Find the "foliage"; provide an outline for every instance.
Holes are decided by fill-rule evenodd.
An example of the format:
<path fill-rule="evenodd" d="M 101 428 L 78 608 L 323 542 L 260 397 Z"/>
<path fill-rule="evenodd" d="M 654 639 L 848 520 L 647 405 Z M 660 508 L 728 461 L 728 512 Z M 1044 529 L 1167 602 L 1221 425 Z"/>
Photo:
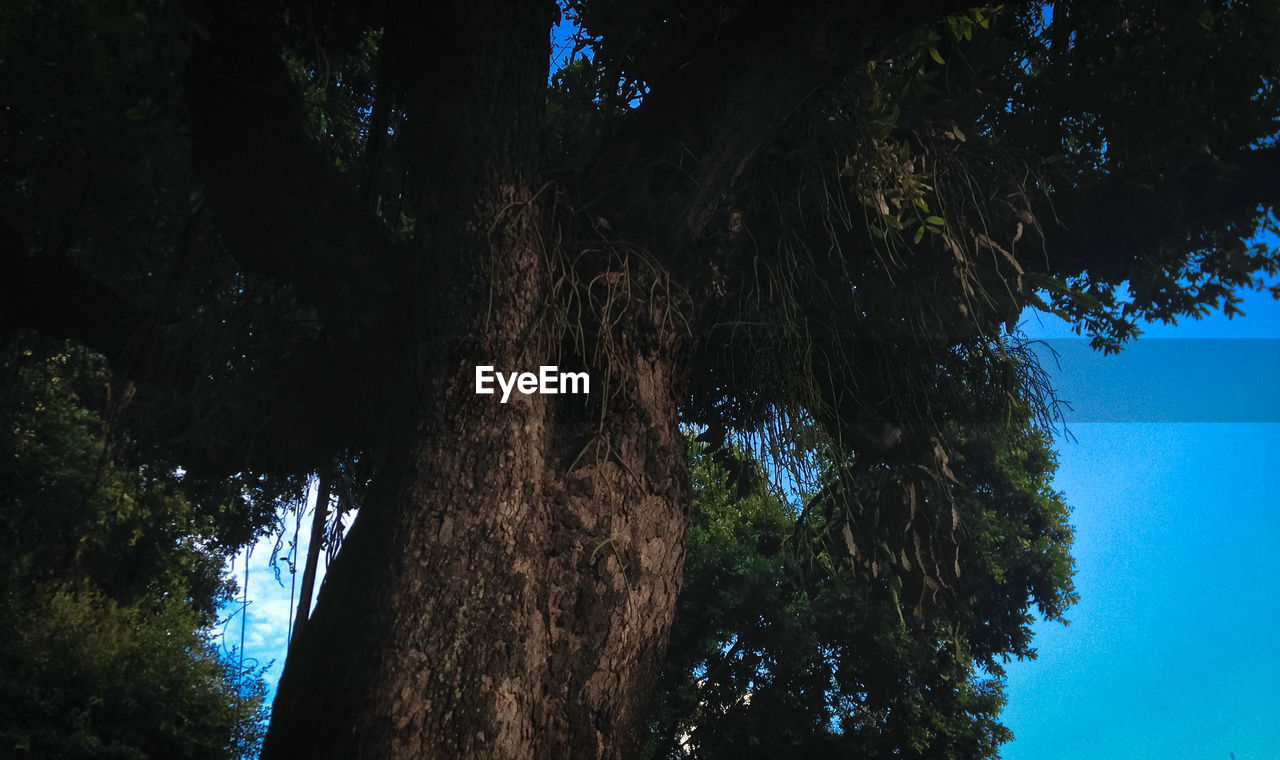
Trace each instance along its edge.
<path fill-rule="evenodd" d="M 45 585 L 7 597 L 0 632 L 4 676 L 0 682 L 0 742 L 14 757 L 105 758 L 232 758 L 253 756 L 261 739 L 265 709 L 265 685 L 257 671 L 238 673 L 233 665 L 221 660 L 200 615 L 178 599 L 142 600 L 124 606 L 87 584 L 78 587 Z"/>
<path fill-rule="evenodd" d="M 0 352 L 0 455 L 5 463 L 0 473 L 0 584 L 0 659 L 0 741 L 7 750 L 31 757 L 235 757 L 250 753 L 260 737 L 264 685 L 256 672 L 243 672 L 220 658 L 210 636 L 216 607 L 234 588 L 220 575 L 230 547 L 217 541 L 217 521 L 195 507 L 184 494 L 180 477 L 152 466 L 129 466 L 129 439 L 124 426 L 132 388 L 112 384 L 101 357 L 62 342 L 10 335 Z"/>
<path fill-rule="evenodd" d="M 275 425 L 295 402 L 281 402 L 269 388 L 296 381 L 296 361 L 315 360 L 319 315 L 290 288 L 232 256 L 213 227 L 211 190 L 194 175 L 189 113 L 182 82 L 195 43 L 208 36 L 209 11 L 200 3 L 151 0 L 6 4 L 0 11 L 0 88 L 8 92 L 0 154 L 0 255 L 10 276 L 0 285 L 0 323 L 76 339 L 110 358 L 113 371 L 135 383 L 136 439 L 152 458 L 179 459 L 187 472 L 216 475 L 199 487 L 222 491 L 206 500 L 217 502 L 245 487 L 260 488 L 260 475 L 298 477 L 308 469 L 286 460 L 315 438 L 302 425 Z M 318 79 L 306 93 L 317 101 L 300 110 L 311 133 L 334 144 L 352 129 L 335 114 L 337 104 L 358 109 L 348 88 L 312 68 Z M 227 539 L 243 543 L 273 517 L 271 499 L 264 500 L 268 511 L 221 516 L 240 525 Z M 249 440 L 227 429 L 255 419 Z M 325 159 L 334 166 L 347 154 L 337 149 Z M 244 481 L 226 488 L 218 480 L 229 475 Z M 364 69 L 355 64 L 346 77 L 359 77 Z M 265 485 L 276 493 L 294 486 Z M 56 282 L 59 296 L 43 288 Z"/>
<path fill-rule="evenodd" d="M 1009 8 L 975 49 L 964 49 L 961 63 L 946 67 L 947 75 L 981 90 L 986 102 L 972 123 L 978 131 L 1009 145 L 1034 146 L 1041 159 L 1041 184 L 1046 198 L 1033 209 L 1044 230 L 1059 224 L 1073 229 L 1046 241 L 1053 282 L 1045 280 L 1047 300 L 1095 338 L 1095 344 L 1115 348 L 1137 331 L 1142 320 L 1171 322 L 1221 308 L 1229 316 L 1237 312 L 1235 290 L 1259 286 L 1258 273 L 1276 274 L 1276 252 L 1256 241 L 1260 231 L 1275 229 L 1274 146 L 1278 129 L 1276 78 L 1280 60 L 1273 42 L 1280 27 L 1280 8 L 1274 3 L 1195 2 L 1166 3 L 1144 0 L 1122 3 L 1053 3 L 1051 12 L 1037 3 Z"/>
<path fill-rule="evenodd" d="M 1274 252 L 1242 242 L 1268 224 L 1275 116 L 1273 3 L 1060 3 L 978 7 L 899 20 L 882 8 L 872 20 L 895 31 L 832 71 L 811 94 L 766 119 L 768 129 L 734 167 L 732 188 L 698 187 L 683 157 L 610 143 L 666 138 L 645 124 L 670 110 L 676 129 L 699 129 L 699 109 L 717 104 L 714 81 L 686 94 L 680 80 L 771 24 L 770 44 L 792 44 L 784 32 L 819 12 L 775 15 L 739 4 L 574 0 L 560 5 L 576 26 L 575 56 L 549 78 L 541 159 L 555 207 L 545 228 L 553 278 L 592 264 L 654 254 L 673 277 L 672 321 L 692 332 L 687 419 L 747 431 L 776 420 L 815 418 L 846 448 L 854 444 L 842 421 L 865 414 L 907 419 L 931 404 L 928 375 L 953 340 L 1012 332 L 1023 306 L 1061 312 L 1109 350 L 1136 334 L 1141 319 L 1171 320 L 1235 306 L 1234 293 L 1276 267 Z M 430 173 L 431 126 L 408 115 L 435 102 L 418 67 L 450 63 L 421 57 L 410 28 L 422 19 L 380 6 L 310 11 L 285 2 L 245 10 L 237 20 L 256 32 L 258 87 L 278 87 L 292 99 L 261 104 L 259 119 L 271 128 L 260 162 L 293 161 L 292 140 L 323 167 L 289 163 L 297 188 L 224 182 L 199 156 L 201 115 L 179 98 L 214 21 L 196 5 L 135 1 L 67 4 L 48 16 L 31 3 L 12 4 L 5 37 L 9 143 L 30 148 L 7 158 L 3 228 L 23 249 L 15 262 L 22 276 L 86 274 L 132 308 L 109 316 L 146 336 L 125 348 L 100 331 L 93 342 L 159 391 L 141 397 L 164 412 L 158 436 L 179 444 L 189 468 L 301 474 L 340 452 L 372 448 L 389 416 L 376 377 L 392 376 L 403 347 L 387 337 L 422 307 L 397 285 L 446 274 L 446 262 L 412 253 L 430 237 L 417 231 Z M 683 211 L 663 206 L 666 196 L 681 208 L 705 203 L 695 238 L 673 247 L 657 229 Z M 546 300 L 548 309 L 572 313 L 584 294 L 567 287 Z M 373 257 L 323 253 L 319 240 L 353 241 Z M 692 157 L 711 150 L 692 135 L 666 146 Z M 251 229 L 215 222 L 243 203 Z M 626 209 L 628 189 L 653 202 L 642 212 Z M 839 31 L 857 39 L 858 21 L 841 14 Z M 272 214 L 250 212 L 283 199 L 296 205 Z M 15 317 L 32 324 L 41 308 L 28 303 Z M 405 259 L 422 262 L 431 274 L 408 276 Z M 739 72 L 712 68 L 725 81 Z"/>
<path fill-rule="evenodd" d="M 77 339 L 101 353 L 15 342 L 5 349 L 2 560 L 7 588 L 38 588 L 23 607 L 58 619 L 163 620 L 179 604 L 208 620 L 218 585 L 217 561 L 270 523 L 280 495 L 339 458 L 361 462 L 360 485 L 386 471 L 405 477 L 408 442 L 428 433 L 479 446 L 442 405 L 484 347 L 518 341 L 622 386 L 626 358 L 678 365 L 664 389 L 714 449 L 751 437 L 763 459 L 792 471 L 810 499 L 798 517 L 754 492 L 763 474 L 739 461 L 724 488 L 700 481 L 688 576 L 657 734 L 668 753 L 686 729 L 700 752 L 751 750 L 787 740 L 812 750 L 988 756 L 1001 739 L 997 707 L 999 662 L 1031 653 L 1025 625 L 1027 599 L 1053 618 L 1070 602 L 1068 532 L 1039 433 L 1053 414 L 1052 394 L 1017 346 L 1017 319 L 1027 305 L 1062 314 L 1106 350 L 1117 350 L 1147 321 L 1234 311 L 1238 292 L 1278 269 L 1276 251 L 1243 242 L 1277 225 L 1280 13 L 1275 2 L 1103 0 L 968 7 L 952 0 L 800 2 L 786 8 L 737 0 L 564 0 L 580 48 L 559 72 L 545 72 L 545 26 L 515 25 L 483 3 L 426 12 L 415 4 L 94 0 L 47 4 L 18 0 L 0 7 L 0 267 L 0 326 Z M 601 392 L 587 411 L 556 407 L 543 460 L 564 480 L 616 404 Z M 528 335 L 486 334 L 508 306 L 493 299 L 512 252 L 530 252 Z M 659 455 L 639 449 L 621 466 L 648 478 Z M 36 662 L 36 637 L 5 629 Z M 510 6 L 551 20 L 551 4 Z M 383 494 L 418 493 L 405 483 L 385 483 Z"/>
<path fill-rule="evenodd" d="M 1054 464 L 1044 437 L 1026 425 L 991 425 L 968 429 L 954 428 L 955 476 L 967 486 L 957 507 L 963 531 L 958 561 L 971 570 L 944 594 L 954 597 L 943 612 L 920 617 L 903 586 L 911 582 L 901 562 L 873 570 L 846 538 L 845 517 L 818 493 L 798 515 L 783 499 L 760 488 L 743 496 L 727 485 L 728 472 L 705 447 L 695 443 L 691 453 L 694 487 L 684 583 L 650 735 L 651 756 L 667 758 L 772 757 L 798 755 L 990 758 L 1011 735 L 997 720 L 1003 703 L 1001 662 L 1010 657 L 1034 657 L 1028 626 L 1033 603 L 1047 619 L 1059 619 L 1072 600 L 1070 532 L 1061 496 L 1048 488 Z"/>
<path fill-rule="evenodd" d="M 755 429 L 781 409 L 785 418 L 856 419 L 872 404 L 887 419 L 915 419 L 936 403 L 932 371 L 956 342 L 1015 333 L 1019 316 L 1027 305 L 1058 312 L 1109 351 L 1136 335 L 1143 319 L 1170 321 L 1234 307 L 1233 291 L 1260 285 L 1258 274 L 1276 272 L 1277 255 L 1265 245 L 1245 243 L 1273 223 L 1275 187 L 1261 166 L 1273 159 L 1277 109 L 1270 82 L 1279 66 L 1271 53 L 1255 50 L 1278 30 L 1274 4 L 1207 4 L 1197 11 L 1156 3 L 1061 3 L 1051 24 L 1041 4 L 970 10 L 904 34 L 884 56 L 863 63 L 789 115 L 787 125 L 759 154 L 719 211 L 705 316 L 693 387 L 695 419 Z M 1114 83 L 1111 66 L 1126 83 L 1097 88 L 1098 77 Z M 836 437 L 849 447 L 853 436 L 833 425 Z M 1210 103 L 1169 90 L 1204 92 Z M 976 361 L 1005 362 L 995 351 Z M 1148 115 L 1172 109 L 1167 120 Z"/>

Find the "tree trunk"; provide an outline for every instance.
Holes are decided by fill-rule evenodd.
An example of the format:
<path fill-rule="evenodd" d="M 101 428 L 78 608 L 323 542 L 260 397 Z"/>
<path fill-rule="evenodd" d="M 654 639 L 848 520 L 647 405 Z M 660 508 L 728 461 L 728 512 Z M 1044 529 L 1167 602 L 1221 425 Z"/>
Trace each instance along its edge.
<path fill-rule="evenodd" d="M 285 666 L 264 757 L 621 758 L 634 747 L 672 616 L 682 567 L 685 499 L 684 441 L 677 427 L 670 352 L 635 349 L 620 360 L 632 381 L 596 435 L 582 436 L 579 425 L 562 419 L 554 396 L 521 396 L 501 405 L 495 396 L 477 396 L 461 370 L 439 422 L 412 434 L 396 465 L 380 474 L 380 481 L 332 567 L 311 622 Z M 502 328 L 510 312 L 494 322 L 496 337 L 524 361 L 533 359 Z"/>
<path fill-rule="evenodd" d="M 657 310 L 640 307 L 610 334 L 609 389 L 601 372 L 593 368 L 588 416 L 581 396 L 512 394 L 508 402 L 474 392 L 475 366 L 492 365 L 502 372 L 529 371 L 570 360 L 559 351 L 561 338 L 545 327 L 551 284 L 535 176 L 548 53 L 546 6 L 471 2 L 424 20 L 408 14 L 387 31 L 411 40 L 438 40 L 399 61 L 396 80 L 417 83 L 406 97 L 424 134 L 413 135 L 420 225 L 429 247 L 421 253 L 398 422 L 386 437 L 375 484 L 323 586 L 314 612 L 286 661 L 263 758 L 622 758 L 633 752 L 666 642 L 682 570 L 686 489 L 685 443 L 677 425 L 674 331 Z M 627 284 L 626 262 L 617 260 L 599 283 Z M 448 57 L 457 76 L 442 79 L 434 57 Z M 404 69 L 417 65 L 433 73 L 427 82 Z"/>

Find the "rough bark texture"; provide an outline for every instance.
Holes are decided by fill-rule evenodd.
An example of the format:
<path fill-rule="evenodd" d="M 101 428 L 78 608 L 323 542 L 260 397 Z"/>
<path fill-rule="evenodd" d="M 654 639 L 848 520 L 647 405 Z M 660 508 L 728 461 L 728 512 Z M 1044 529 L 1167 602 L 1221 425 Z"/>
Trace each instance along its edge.
<path fill-rule="evenodd" d="M 636 353 L 634 399 L 606 433 L 612 451 L 592 450 L 565 476 L 570 448 L 549 396 L 520 397 L 505 406 L 460 384 L 438 424 L 416 435 L 401 463 L 382 480 L 372 503 L 348 538 L 300 645 L 291 656 L 282 680 L 265 757 L 335 757 L 620 758 L 633 741 L 657 660 L 664 649 L 683 559 L 683 440 L 676 429 L 670 360 Z M 636 473 L 623 462 L 645 462 L 648 466 Z"/>
<path fill-rule="evenodd" d="M 378 482 L 332 569 L 312 618 L 287 661 L 263 757 L 621 758 L 632 747 L 666 640 L 682 567 L 685 497 L 684 441 L 677 427 L 675 341 L 653 325 L 645 339 L 621 335 L 610 368 L 626 385 L 615 387 L 606 421 L 584 425 L 571 397 L 514 394 L 508 404 L 474 392 L 475 365 L 488 364 L 508 373 L 556 363 L 551 340 L 538 328 L 549 285 L 534 185 L 547 45 L 542 5 L 468 4 L 428 20 L 407 12 L 397 25 L 399 35 L 425 35 L 442 24 L 461 41 L 419 54 L 452 61 L 455 77 L 426 82 L 407 95 L 433 136 L 418 143 L 420 223 L 431 232 L 415 273 L 417 291 L 401 408 L 411 410 L 385 440 Z M 437 61 L 417 62 L 434 73 Z M 597 374 L 591 391 L 604 392 Z"/>
<path fill-rule="evenodd" d="M 332 569 L 305 633 L 285 666 L 264 757 L 615 758 L 631 749 L 670 624 L 683 560 L 684 442 L 676 424 L 675 343 L 658 339 L 625 345 L 615 371 L 628 379 L 603 427 L 586 429 L 556 396 L 514 395 L 508 404 L 473 392 L 474 366 L 487 363 L 512 372 L 554 363 L 535 333 L 546 270 L 530 214 L 518 213 L 480 238 L 462 230 L 455 243 L 471 253 L 496 252 L 486 285 L 495 308 L 475 319 L 475 330 L 463 345 L 451 347 L 457 363 L 448 383 L 422 376 L 416 415 L 391 439 L 377 485 Z M 492 219 L 529 201 L 529 190 L 500 187 L 474 204 L 478 219 Z"/>

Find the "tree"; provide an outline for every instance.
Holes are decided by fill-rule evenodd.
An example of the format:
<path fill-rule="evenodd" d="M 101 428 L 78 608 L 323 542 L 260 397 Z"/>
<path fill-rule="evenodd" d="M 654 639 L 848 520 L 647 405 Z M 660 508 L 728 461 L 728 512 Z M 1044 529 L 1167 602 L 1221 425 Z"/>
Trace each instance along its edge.
<path fill-rule="evenodd" d="M 265 685 L 252 669 L 244 671 L 218 654 L 212 630 L 216 605 L 232 591 L 220 575 L 228 553 L 219 544 L 217 525 L 186 499 L 173 473 L 129 465 L 130 446 L 125 428 L 130 389 L 111 387 L 102 358 L 62 342 L 7 335 L 0 347 L 0 452 L 6 464 L 0 477 L 0 677 L 0 746 L 17 757 L 112 758 L 184 757 L 229 758 L 246 756 L 259 746 L 263 730 Z"/>
<path fill-rule="evenodd" d="M 693 491 L 684 582 L 652 720 L 650 756 L 664 758 L 739 758 L 819 755 L 990 758 L 1011 735 L 1000 722 L 1003 661 L 1032 656 L 1028 609 L 1034 603 L 1047 619 L 1059 619 L 1073 599 L 1067 506 L 1048 486 L 1055 465 L 1040 433 L 1025 419 L 973 429 L 951 427 L 955 473 L 971 487 L 958 508 L 967 530 L 960 543 L 960 562 L 972 571 L 957 590 L 958 603 L 944 614 L 919 616 L 909 592 L 911 557 L 873 570 L 867 557 L 850 549 L 844 527 L 860 517 L 852 501 L 833 499 L 835 489 L 849 484 L 832 477 L 799 514 L 780 497 L 757 487 L 742 495 L 728 484 L 733 461 L 761 468 L 738 450 L 726 461 L 696 443 L 690 456 Z"/>
<path fill-rule="evenodd" d="M 973 9 L 953 0 L 769 3 L 573 0 L 562 9 L 578 21 L 593 58 L 548 98 L 548 30 L 558 11 L 549 1 L 327 5 L 279 2 L 202 5 L 124 0 L 43 7 L 15 2 L 4 10 L 5 180 L 3 322 L 79 338 L 108 356 L 156 415 L 155 441 L 197 474 L 314 472 L 341 451 L 359 451 L 375 470 L 371 492 L 284 667 L 265 756 L 623 757 L 635 748 L 679 593 L 688 491 L 680 418 L 719 434 L 780 427 L 779 450 L 806 424 L 858 479 L 878 472 L 884 483 L 852 541 L 876 570 L 907 551 L 921 618 L 953 613 L 963 599 L 956 515 L 967 484 L 948 465 L 956 451 L 945 424 L 998 419 L 1035 389 L 998 338 L 1028 303 L 1059 311 L 1114 349 L 1145 319 L 1197 315 L 1276 267 L 1276 253 L 1242 243 L 1271 218 L 1276 188 L 1275 4 L 1066 2 Z M 592 374 L 590 396 L 519 395 L 508 404 L 472 391 L 478 364 L 515 372 L 549 365 Z M 956 356 L 970 369 L 949 379 Z"/>

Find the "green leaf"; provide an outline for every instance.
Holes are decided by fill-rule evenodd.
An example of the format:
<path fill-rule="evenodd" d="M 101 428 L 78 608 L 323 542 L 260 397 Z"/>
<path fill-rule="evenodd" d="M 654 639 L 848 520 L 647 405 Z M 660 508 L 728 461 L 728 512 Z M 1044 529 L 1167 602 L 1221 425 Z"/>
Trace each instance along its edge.
<path fill-rule="evenodd" d="M 930 47 L 929 54 L 932 59 L 939 64 L 945 64 L 945 60 L 940 53 L 936 47 Z"/>
<path fill-rule="evenodd" d="M 919 226 L 913 236 L 913 243 L 917 244 L 921 242 L 925 232 L 925 226 Z"/>
<path fill-rule="evenodd" d="M 940 228 L 945 226 L 946 223 L 944 218 L 934 215 L 932 215 L 925 218 L 925 223 L 929 225 L 935 226 Z"/>

